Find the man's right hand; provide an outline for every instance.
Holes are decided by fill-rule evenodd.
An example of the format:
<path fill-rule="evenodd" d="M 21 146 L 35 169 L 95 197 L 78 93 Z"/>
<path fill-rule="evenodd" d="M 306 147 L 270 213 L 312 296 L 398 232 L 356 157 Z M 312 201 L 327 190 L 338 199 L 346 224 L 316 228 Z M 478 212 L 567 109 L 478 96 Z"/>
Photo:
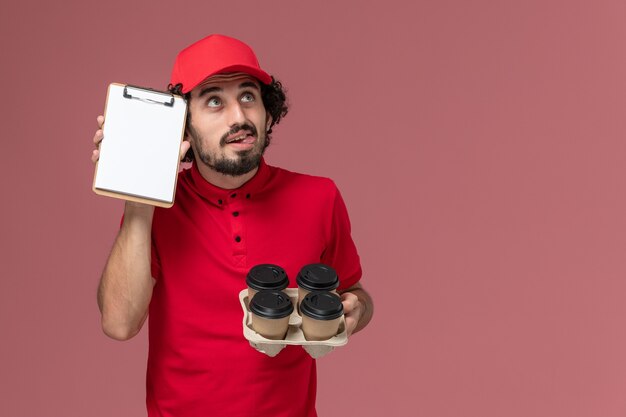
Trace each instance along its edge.
<path fill-rule="evenodd" d="M 98 289 L 98 303 L 102 316 L 102 327 L 105 334 L 117 340 L 127 340 L 138 333 L 146 319 L 155 281 L 151 274 L 151 227 L 154 210 L 154 206 L 137 202 L 125 201 L 124 220 L 114 244 L 101 277 Z M 100 154 L 99 150 L 100 144 L 104 137 L 103 133 L 104 117 L 101 115 L 97 117 L 98 129 L 95 133 L 93 140 L 95 147 L 91 157 L 93 164 L 98 161 Z M 184 141 L 181 147 L 181 156 L 189 149 L 189 142 Z"/>
<path fill-rule="evenodd" d="M 93 150 L 91 159 L 94 164 L 99 158 L 99 145 L 103 138 L 103 132 L 104 116 L 100 115 L 97 117 L 98 129 L 95 133 L 93 140 L 96 149 Z"/>

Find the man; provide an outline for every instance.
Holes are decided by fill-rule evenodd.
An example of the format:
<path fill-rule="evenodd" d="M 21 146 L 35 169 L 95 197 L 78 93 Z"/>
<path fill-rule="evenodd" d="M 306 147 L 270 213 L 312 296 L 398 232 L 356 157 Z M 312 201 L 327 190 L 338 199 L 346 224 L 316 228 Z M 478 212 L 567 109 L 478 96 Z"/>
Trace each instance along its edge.
<path fill-rule="evenodd" d="M 266 165 L 263 154 L 270 140 L 271 129 L 287 112 L 282 85 L 261 69 L 253 51 L 239 40 L 219 35 L 211 35 L 184 49 L 176 60 L 169 89 L 187 96 L 189 113 L 181 155 L 194 160 L 192 167 L 180 173 L 173 208 L 163 209 L 126 201 L 123 222 L 102 275 L 98 295 L 104 333 L 113 338 L 124 341 L 137 334 L 149 314 L 149 353 L 147 375 L 147 407 L 149 416 L 197 417 L 202 416 L 298 416 L 315 416 L 316 375 L 315 362 L 300 346 L 289 346 L 273 358 L 254 350 L 243 337 L 238 292 L 244 288 L 247 271 L 256 264 L 269 263 L 280 265 L 287 271 L 293 287 L 298 270 L 306 264 L 324 263 L 336 268 L 341 282 L 340 290 L 349 334 L 361 330 L 371 320 L 373 309 L 370 297 L 360 286 L 361 270 L 358 255 L 350 235 L 350 225 L 345 205 L 334 183 L 327 179 L 294 173 Z M 101 115 L 98 119 L 100 127 L 93 138 L 97 146 L 103 138 L 101 130 L 104 120 Z M 97 148 L 91 157 L 94 162 L 100 157 Z"/>

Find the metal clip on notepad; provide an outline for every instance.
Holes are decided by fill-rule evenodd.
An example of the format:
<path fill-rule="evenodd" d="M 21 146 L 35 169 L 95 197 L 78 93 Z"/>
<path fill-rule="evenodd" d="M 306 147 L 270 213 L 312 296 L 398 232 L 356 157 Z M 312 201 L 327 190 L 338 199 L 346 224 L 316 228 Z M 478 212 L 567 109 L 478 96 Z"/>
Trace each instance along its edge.
<path fill-rule="evenodd" d="M 123 92 L 123 96 L 128 99 L 134 99 L 142 101 L 148 103 L 156 104 L 160 104 L 164 105 L 168 107 L 173 107 L 175 100 L 172 94 L 167 93 L 158 91 L 151 89 L 134 86 L 130 85 L 125 85 Z M 163 100 L 161 96 L 165 96 L 169 99 Z M 129 89 L 132 89 L 132 96 L 129 92 Z"/>

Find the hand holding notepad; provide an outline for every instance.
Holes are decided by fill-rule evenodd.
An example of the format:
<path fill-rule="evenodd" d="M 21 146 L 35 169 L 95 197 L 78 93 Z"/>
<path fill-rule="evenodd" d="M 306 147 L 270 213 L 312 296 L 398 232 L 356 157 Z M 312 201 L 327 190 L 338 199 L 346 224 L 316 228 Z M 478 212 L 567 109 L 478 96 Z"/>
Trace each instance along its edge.
<path fill-rule="evenodd" d="M 113 83 L 109 86 L 105 112 L 106 123 L 99 123 L 102 130 L 96 133 L 94 141 L 99 147 L 92 158 L 96 164 L 93 189 L 98 194 L 164 207 L 173 205 L 180 159 L 185 153 L 189 146 L 187 142 L 183 142 L 187 105 L 182 97 L 163 92 Z"/>

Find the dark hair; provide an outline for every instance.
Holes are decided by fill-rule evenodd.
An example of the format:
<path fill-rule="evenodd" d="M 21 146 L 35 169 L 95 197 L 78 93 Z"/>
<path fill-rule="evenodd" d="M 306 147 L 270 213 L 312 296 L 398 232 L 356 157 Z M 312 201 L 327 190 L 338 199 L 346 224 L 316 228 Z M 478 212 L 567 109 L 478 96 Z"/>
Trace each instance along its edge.
<path fill-rule="evenodd" d="M 271 139 L 272 127 L 280 122 L 280 121 L 288 112 L 288 105 L 284 88 L 281 83 L 272 76 L 272 82 L 268 85 L 259 82 L 261 89 L 261 96 L 266 111 L 272 118 L 271 123 L 266 133 L 266 146 L 269 146 Z M 183 94 L 182 91 L 183 86 L 180 83 L 175 85 L 169 84 L 167 89 L 170 93 L 183 96 L 188 103 L 191 96 L 190 92 Z M 191 146 L 183 159 L 184 162 L 192 162 L 194 159 L 194 154 Z M 191 122 L 191 112 L 188 110 L 187 115 L 186 126 L 189 126 Z"/>

